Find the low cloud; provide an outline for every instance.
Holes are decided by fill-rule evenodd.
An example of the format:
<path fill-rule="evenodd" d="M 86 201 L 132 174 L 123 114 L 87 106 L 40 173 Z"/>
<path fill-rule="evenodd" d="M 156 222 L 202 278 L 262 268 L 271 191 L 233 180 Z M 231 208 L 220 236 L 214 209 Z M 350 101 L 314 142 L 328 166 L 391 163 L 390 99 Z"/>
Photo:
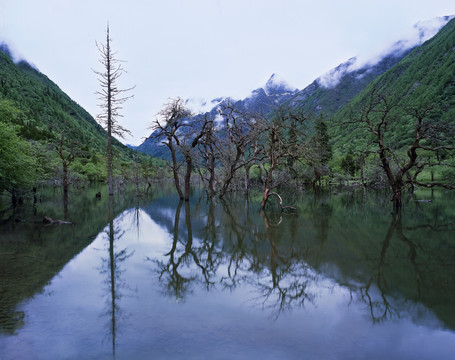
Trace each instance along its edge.
<path fill-rule="evenodd" d="M 426 41 L 430 39 L 437 34 L 440 29 L 448 23 L 451 19 L 455 18 L 455 14 L 451 16 L 447 16 L 435 18 L 431 20 L 418 22 L 404 39 L 395 42 L 385 50 L 375 55 L 371 55 L 361 58 L 354 57 L 336 67 L 317 79 L 317 82 L 323 87 L 328 88 L 332 88 L 336 86 L 346 74 L 376 65 L 383 59 L 388 56 L 400 56 L 405 52 L 417 46 L 421 45 Z"/>
<path fill-rule="evenodd" d="M 18 51 L 7 42 L 4 40 L 0 39 L 0 52 L 2 52 L 11 58 L 12 61 L 16 64 L 23 62 L 27 63 L 30 66 L 36 70 L 39 71 L 39 69 L 32 63 L 31 63 L 24 58 Z"/>

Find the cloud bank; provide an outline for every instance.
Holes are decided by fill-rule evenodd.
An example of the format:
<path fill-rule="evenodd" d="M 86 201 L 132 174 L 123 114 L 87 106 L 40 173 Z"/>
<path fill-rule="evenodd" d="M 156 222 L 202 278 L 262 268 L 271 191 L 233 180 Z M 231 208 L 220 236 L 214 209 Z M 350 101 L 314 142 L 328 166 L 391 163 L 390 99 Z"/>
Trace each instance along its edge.
<path fill-rule="evenodd" d="M 336 86 L 345 75 L 361 69 L 367 68 L 377 64 L 386 57 L 391 56 L 399 57 L 405 52 L 413 48 L 422 44 L 437 34 L 439 30 L 455 17 L 455 15 L 450 16 L 438 17 L 431 20 L 417 22 L 406 38 L 397 41 L 380 53 L 366 58 L 356 57 L 351 58 L 344 63 L 329 71 L 317 79 L 320 86 L 327 88 L 332 88 Z"/>

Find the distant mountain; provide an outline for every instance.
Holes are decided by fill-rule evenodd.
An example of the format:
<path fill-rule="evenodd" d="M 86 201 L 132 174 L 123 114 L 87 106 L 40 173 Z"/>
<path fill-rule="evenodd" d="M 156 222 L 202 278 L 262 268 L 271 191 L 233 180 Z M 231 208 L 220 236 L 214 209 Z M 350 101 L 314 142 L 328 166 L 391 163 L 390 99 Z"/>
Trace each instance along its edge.
<path fill-rule="evenodd" d="M 218 106 L 225 101 L 233 101 L 236 107 L 253 112 L 268 113 L 281 104 L 287 104 L 293 107 L 299 107 L 306 113 L 315 116 L 322 114 L 325 118 L 329 118 L 339 111 L 372 82 L 387 71 L 395 66 L 416 48 L 432 37 L 446 24 L 453 18 L 447 16 L 427 21 L 419 22 L 414 26 L 414 30 L 408 38 L 398 41 L 375 58 L 362 62 L 356 58 L 352 58 L 314 80 L 311 84 L 301 90 L 293 88 L 273 74 L 263 87 L 253 90 L 247 98 L 235 101 L 229 98 L 220 98 L 209 101 L 191 99 L 187 100 L 187 106 L 197 114 L 209 114 L 216 115 Z M 167 149 L 156 140 L 146 139 L 136 150 L 151 155 L 167 159 L 169 155 Z"/>
<path fill-rule="evenodd" d="M 246 110 L 250 112 L 260 112 L 266 114 L 273 110 L 279 105 L 291 100 L 298 90 L 291 87 L 284 81 L 280 79 L 273 73 L 264 86 L 252 91 L 249 97 L 242 100 L 235 100 L 231 98 L 220 98 L 214 99 L 208 102 L 202 100 L 190 99 L 186 100 L 186 106 L 199 116 L 203 116 L 205 114 L 209 114 L 215 116 L 218 114 L 218 107 L 223 103 L 228 102 L 232 102 L 237 109 L 242 110 Z M 166 146 L 162 144 L 159 140 L 149 138 L 136 148 L 137 151 L 160 158 L 168 160 L 170 155 Z"/>

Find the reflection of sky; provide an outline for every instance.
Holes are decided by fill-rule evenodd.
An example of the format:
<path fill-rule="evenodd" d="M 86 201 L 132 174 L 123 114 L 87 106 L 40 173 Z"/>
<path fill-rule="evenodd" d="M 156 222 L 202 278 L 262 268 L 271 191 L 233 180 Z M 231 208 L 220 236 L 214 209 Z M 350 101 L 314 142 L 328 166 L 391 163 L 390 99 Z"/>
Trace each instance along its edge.
<path fill-rule="evenodd" d="M 164 259 L 172 244 L 172 234 L 156 223 L 144 212 L 130 209 L 115 219 L 115 227 L 124 229 L 125 233 L 114 242 L 116 251 L 126 249 L 134 254 L 119 266 L 121 270 L 121 282 L 134 291 L 120 290 L 121 298 L 117 301 L 122 315 L 118 318 L 117 347 L 116 358 L 166 358 L 179 359 L 202 358 L 255 359 L 303 359 L 307 353 L 310 358 L 349 359 L 388 359 L 391 351 L 398 359 L 449 359 L 455 349 L 455 333 L 438 329 L 436 319 L 429 311 L 420 309 L 424 315 L 418 319 L 427 319 L 417 326 L 409 313 L 402 313 L 402 318 L 372 325 L 369 309 L 345 288 L 321 276 L 309 283 L 307 291 L 315 295 L 314 301 L 305 302 L 305 306 L 284 312 L 277 318 L 262 308 L 262 302 L 257 300 L 258 293 L 251 279 L 233 290 L 222 290 L 218 280 L 228 272 L 224 263 L 220 268 L 221 272 L 216 274 L 215 290 L 207 292 L 199 282 L 195 282 L 192 293 L 187 295 L 183 302 L 177 302 L 170 296 L 164 296 L 153 263 L 145 258 Z M 107 293 L 104 285 L 107 274 L 99 272 L 103 266 L 102 258 L 108 258 L 108 239 L 104 230 L 96 238 L 93 243 L 67 264 L 45 289 L 20 307 L 26 314 L 25 325 L 16 336 L 0 338 L 0 352 L 8 358 L 28 359 L 31 353 L 37 359 L 84 358 L 106 358 L 111 353 L 105 309 Z M 186 270 L 198 273 L 194 266 L 188 265 Z M 263 276 L 267 271 L 259 274 L 262 281 L 268 282 Z M 193 242 L 200 245 L 201 241 L 195 237 Z M 258 275 L 250 273 L 250 278 Z"/>

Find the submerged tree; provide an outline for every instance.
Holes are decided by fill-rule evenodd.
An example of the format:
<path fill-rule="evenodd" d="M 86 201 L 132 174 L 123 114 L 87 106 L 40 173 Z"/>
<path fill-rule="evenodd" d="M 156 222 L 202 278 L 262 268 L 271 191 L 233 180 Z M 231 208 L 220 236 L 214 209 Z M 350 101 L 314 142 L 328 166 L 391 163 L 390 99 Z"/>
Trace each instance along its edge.
<path fill-rule="evenodd" d="M 179 195 L 180 199 L 185 199 L 180 184 L 179 173 L 180 164 L 177 157 L 178 155 L 177 151 L 180 144 L 179 133 L 181 128 L 184 124 L 184 120 L 192 115 L 190 111 L 184 106 L 184 101 L 180 97 L 169 101 L 157 115 L 156 119 L 151 127 L 154 131 L 153 138 L 160 141 L 167 146 L 171 153 L 172 165 L 172 170 L 176 189 Z"/>
<path fill-rule="evenodd" d="M 245 169 L 245 191 L 247 194 L 249 183 L 249 172 L 252 165 L 257 158 L 259 148 L 255 146 L 261 129 L 257 125 L 257 121 L 253 115 L 244 109 L 237 108 L 235 104 L 231 102 L 227 102 L 221 106 L 219 110 L 224 122 L 226 136 L 224 140 L 220 142 L 220 158 L 223 169 L 223 176 L 220 182 L 220 198 L 224 197 L 238 171 L 243 168 Z"/>
<path fill-rule="evenodd" d="M 270 196 L 276 195 L 270 191 L 281 183 L 274 177 L 274 173 L 281 167 L 286 167 L 289 163 L 289 159 L 296 160 L 306 156 L 305 151 L 308 145 L 305 132 L 304 123 L 307 117 L 297 109 L 292 109 L 282 106 L 275 110 L 273 114 L 269 117 L 258 117 L 256 126 L 260 135 L 259 142 L 260 150 L 263 155 L 263 160 L 260 169 L 266 173 L 264 184 L 264 192 L 261 204 L 261 209 L 264 210 Z M 292 129 L 296 141 L 289 142 L 289 130 Z"/>
<path fill-rule="evenodd" d="M 204 116 L 205 130 L 200 140 L 199 151 L 196 164 L 201 180 L 207 188 L 207 193 L 210 198 L 213 198 L 216 194 L 216 186 L 217 182 L 216 171 L 216 163 L 220 156 L 219 150 L 217 143 L 219 140 L 216 129 L 215 120 L 213 116 L 206 114 Z"/>
<path fill-rule="evenodd" d="M 97 118 L 107 131 L 107 151 L 108 189 L 109 195 L 113 195 L 113 160 L 112 137 L 116 135 L 123 138 L 125 134 L 131 134 L 130 131 L 120 125 L 117 119 L 122 116 L 119 112 L 122 108 L 122 104 L 126 102 L 132 95 L 127 96 L 123 95 L 134 88 L 123 89 L 119 89 L 117 83 L 118 79 L 125 71 L 121 65 L 121 61 L 115 57 L 116 53 L 112 51 L 111 44 L 112 41 L 109 34 L 109 26 L 107 26 L 106 37 L 106 44 L 96 44 L 101 55 L 100 63 L 103 65 L 103 71 L 94 71 L 99 77 L 98 79 L 102 89 L 96 93 L 101 101 L 99 105 L 103 111 Z"/>
<path fill-rule="evenodd" d="M 419 154 L 423 151 L 434 154 L 437 158 L 438 152 L 455 150 L 455 146 L 451 144 L 451 129 L 454 124 L 443 123 L 437 119 L 431 118 L 432 106 L 423 106 L 419 108 L 403 109 L 398 106 L 398 101 L 373 89 L 365 106 L 357 114 L 351 113 L 350 122 L 365 128 L 373 135 L 372 143 L 376 145 L 380 163 L 384 171 L 393 194 L 392 198 L 394 211 L 399 210 L 402 206 L 402 193 L 406 185 L 412 185 L 417 184 L 421 186 L 430 187 L 438 186 L 448 188 L 455 187 L 435 181 L 425 183 L 417 181 L 417 175 L 425 168 L 426 162 L 419 162 Z M 387 131 L 392 124 L 399 121 L 406 122 L 414 129 L 408 137 L 408 144 L 404 146 L 406 157 L 400 157 L 398 149 L 394 149 Z M 442 161 L 438 159 L 439 165 L 445 165 Z M 411 177 L 411 170 L 415 171 Z"/>

